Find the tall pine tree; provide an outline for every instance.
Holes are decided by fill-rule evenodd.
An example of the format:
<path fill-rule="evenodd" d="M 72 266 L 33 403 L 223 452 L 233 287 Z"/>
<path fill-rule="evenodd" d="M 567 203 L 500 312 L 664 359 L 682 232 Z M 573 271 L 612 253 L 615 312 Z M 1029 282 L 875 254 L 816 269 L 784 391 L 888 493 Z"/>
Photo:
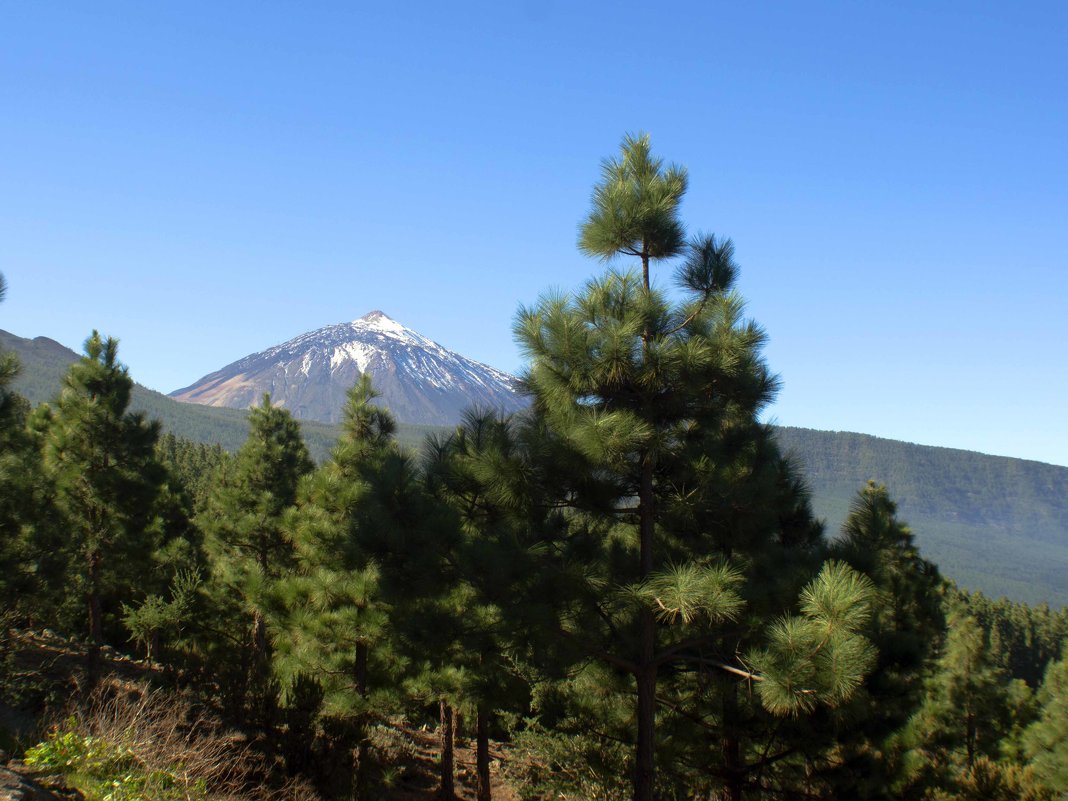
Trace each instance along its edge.
<path fill-rule="evenodd" d="M 1038 696 L 1041 707 L 1040 717 L 1027 730 L 1024 743 L 1035 772 L 1047 786 L 1062 794 L 1068 794 L 1068 654 L 1064 659 L 1050 664 Z"/>
<path fill-rule="evenodd" d="M 198 518 L 221 587 L 237 599 L 249 623 L 247 642 L 247 668 L 253 691 L 269 695 L 270 645 L 267 616 L 274 583 L 291 574 L 296 564 L 294 545 L 284 524 L 284 515 L 296 501 L 299 482 L 313 467 L 297 421 L 283 408 L 273 405 L 265 394 L 262 404 L 250 412 L 248 437 L 233 460 L 222 470 Z M 263 697 L 265 706 L 254 712 L 266 721 L 270 716 L 270 698 Z"/>
<path fill-rule="evenodd" d="M 290 677 L 306 670 L 324 678 L 327 712 L 347 715 L 354 723 L 353 783 L 356 796 L 366 798 L 369 779 L 367 756 L 371 720 L 396 708 L 409 682 L 445 662 L 441 649 L 449 640 L 445 614 L 438 610 L 445 573 L 443 557 L 448 547 L 448 528 L 436 524 L 437 513 L 410 458 L 400 450 L 394 439 L 395 422 L 387 410 L 375 406 L 370 377 L 365 374 L 349 393 L 343 413 L 342 433 L 329 461 L 302 483 L 299 507 L 288 517 L 287 526 L 295 543 L 298 571 L 279 586 L 287 635 L 279 653 L 280 668 Z"/>
<path fill-rule="evenodd" d="M 459 669 L 459 695 L 475 716 L 477 801 L 491 801 L 489 735 L 497 710 L 525 711 L 529 702 L 528 690 L 517 674 L 515 661 L 538 637 L 539 588 L 528 549 L 528 534 L 538 503 L 538 481 L 530 474 L 531 462 L 521 435 L 524 428 L 519 421 L 500 418 L 491 412 L 471 410 L 450 436 L 429 441 L 426 474 L 435 497 L 453 511 L 459 531 L 448 559 L 452 579 L 450 599 L 457 642 L 453 662 Z"/>
<path fill-rule="evenodd" d="M 51 598 L 45 599 L 44 585 L 61 573 L 62 562 L 59 558 L 62 527 L 58 522 L 51 489 L 43 474 L 40 450 L 27 426 L 30 409 L 29 403 L 10 387 L 21 369 L 15 354 L 0 352 L 0 552 L 5 568 L 0 574 L 0 604 L 7 614 L 23 620 L 38 618 L 52 607 Z M 4 277 L 0 273 L 0 302 L 7 291 Z"/>
<path fill-rule="evenodd" d="M 909 528 L 897 517 L 897 508 L 886 487 L 871 481 L 857 495 L 839 538 L 832 547 L 832 553 L 872 579 L 879 596 L 867 633 L 879 652 L 877 661 L 860 689 L 847 705 L 827 715 L 823 727 L 828 739 L 806 767 L 811 775 L 821 776 L 838 792 L 859 799 L 894 799 L 894 786 L 901 778 L 901 750 L 896 736 L 924 702 L 924 679 L 932 672 L 946 633 L 943 605 L 944 583 L 935 564 L 922 558 Z"/>
<path fill-rule="evenodd" d="M 716 732 L 715 780 L 727 799 L 738 800 L 750 778 L 740 681 L 752 682 L 764 710 L 785 716 L 846 699 L 861 681 L 871 661 L 870 647 L 857 630 L 866 624 L 870 582 L 843 565 L 821 566 L 825 546 L 802 489 L 757 416 L 775 394 L 776 382 L 759 356 L 764 333 L 742 316 L 742 303 L 732 289 L 737 270 L 730 241 L 702 235 L 687 242 L 677 211 L 687 184 L 685 170 L 652 157 L 648 137 L 625 137 L 619 158 L 605 161 L 579 248 L 604 260 L 628 256 L 640 259 L 642 274 L 611 271 L 573 297 L 555 294 L 520 312 L 515 335 L 532 362 L 524 381 L 533 398 L 533 414 L 585 474 L 557 501 L 574 509 L 567 532 L 544 543 L 550 566 L 572 593 L 561 605 L 560 634 L 604 670 L 628 679 L 634 701 L 634 800 L 649 801 L 655 796 L 658 715 L 673 734 L 661 743 L 681 744 L 685 728 Z M 676 277 L 687 299 L 677 305 L 652 285 L 650 269 L 654 261 L 684 255 Z"/>
<path fill-rule="evenodd" d="M 87 639 L 90 644 L 90 676 L 95 673 L 98 650 L 104 639 L 106 620 L 115 620 L 122 602 L 132 600 L 167 580 L 154 569 L 152 558 L 163 537 L 156 504 L 166 480 L 166 472 L 156 458 L 154 447 L 160 432 L 158 424 L 128 410 L 133 382 L 126 368 L 117 361 L 118 343 L 114 338 L 103 339 L 95 330 L 85 343 L 85 357 L 73 364 L 65 377 L 61 391 L 53 406 L 42 405 L 36 412 L 34 425 L 41 433 L 45 467 L 55 485 L 56 501 L 70 531 L 65 550 L 68 561 L 68 577 L 84 600 Z"/>

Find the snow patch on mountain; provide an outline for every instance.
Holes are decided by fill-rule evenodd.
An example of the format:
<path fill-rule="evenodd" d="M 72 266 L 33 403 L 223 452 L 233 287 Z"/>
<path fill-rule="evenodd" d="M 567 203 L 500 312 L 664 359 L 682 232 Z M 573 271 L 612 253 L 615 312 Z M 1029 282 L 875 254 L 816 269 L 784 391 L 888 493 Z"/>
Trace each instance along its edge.
<path fill-rule="evenodd" d="M 264 392 L 270 392 L 273 400 L 288 407 L 299 418 L 338 422 L 346 393 L 363 372 L 369 373 L 383 401 L 403 423 L 455 424 L 467 407 L 487 407 L 510 413 L 525 407 L 516 377 L 455 353 L 377 310 L 347 323 L 340 323 L 309 332 L 261 352 L 250 355 L 172 394 L 176 399 L 209 405 L 245 408 L 258 402 Z"/>

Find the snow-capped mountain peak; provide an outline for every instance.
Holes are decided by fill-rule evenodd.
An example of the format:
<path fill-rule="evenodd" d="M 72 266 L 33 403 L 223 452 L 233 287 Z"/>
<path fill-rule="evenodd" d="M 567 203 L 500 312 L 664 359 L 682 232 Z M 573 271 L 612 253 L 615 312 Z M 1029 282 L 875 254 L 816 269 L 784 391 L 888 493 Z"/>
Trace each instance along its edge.
<path fill-rule="evenodd" d="M 172 394 L 178 400 L 209 405 L 244 408 L 258 403 L 264 392 L 271 392 L 272 399 L 288 407 L 299 418 L 338 422 L 346 393 L 363 372 L 369 372 L 383 403 L 404 423 L 455 424 L 465 409 L 476 405 L 511 412 L 524 407 L 515 377 L 455 353 L 393 319 L 378 309 L 347 323 L 326 326 L 237 361 Z"/>
<path fill-rule="evenodd" d="M 428 341 L 412 330 L 391 318 L 380 310 L 374 310 L 351 322 L 353 329 L 378 332 L 388 336 L 394 336 L 400 339 L 409 339 L 415 341 Z"/>

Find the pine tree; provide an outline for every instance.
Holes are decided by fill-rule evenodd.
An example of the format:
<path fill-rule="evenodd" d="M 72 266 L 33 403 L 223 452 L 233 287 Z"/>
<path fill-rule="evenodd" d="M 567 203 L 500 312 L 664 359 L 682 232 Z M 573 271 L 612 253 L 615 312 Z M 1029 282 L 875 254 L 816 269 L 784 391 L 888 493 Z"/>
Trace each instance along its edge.
<path fill-rule="evenodd" d="M 858 630 L 866 621 L 870 582 L 843 565 L 820 567 L 825 547 L 803 490 L 757 416 L 774 394 L 776 382 L 758 355 L 765 335 L 742 316 L 742 302 L 731 289 L 737 272 L 731 241 L 702 235 L 687 242 L 677 213 L 686 185 L 686 171 L 651 156 L 648 137 L 626 137 L 618 159 L 605 162 L 579 242 L 583 251 L 606 260 L 622 255 L 640 258 L 642 275 L 611 271 L 575 297 L 556 295 L 520 312 L 515 335 L 532 362 L 525 379 L 537 418 L 584 472 L 557 501 L 574 509 L 566 535 L 546 543 L 546 552 L 572 596 L 563 602 L 560 633 L 604 669 L 629 678 L 635 701 L 634 799 L 649 801 L 656 792 L 655 756 L 658 708 L 673 733 L 711 725 L 691 704 L 705 707 L 721 742 L 714 769 L 727 799 L 739 799 L 754 770 L 747 760 L 738 680 L 751 681 L 765 711 L 786 716 L 848 698 L 870 665 L 871 651 Z M 676 305 L 651 284 L 650 267 L 654 261 L 683 255 L 677 280 L 689 299 Z"/>
<path fill-rule="evenodd" d="M 491 412 L 471 410 L 450 436 L 429 441 L 427 471 L 431 490 L 439 501 L 453 510 L 459 530 L 448 560 L 453 577 L 449 599 L 458 640 L 453 665 L 458 668 L 459 699 L 474 713 L 476 749 L 476 799 L 490 801 L 489 731 L 496 713 L 504 708 L 524 712 L 529 701 L 528 693 L 515 668 L 515 659 L 535 640 L 538 621 L 530 618 L 540 608 L 525 537 L 536 502 L 537 481 L 531 481 L 530 466 L 518 422 L 501 418 Z"/>
<path fill-rule="evenodd" d="M 29 402 L 9 386 L 19 373 L 20 365 L 14 354 L 0 352 L 0 552 L 5 568 L 0 574 L 0 605 L 5 610 L 3 617 L 7 624 L 15 622 L 33 625 L 57 625 L 56 615 L 66 595 L 66 561 L 64 548 L 67 537 L 67 528 L 56 505 L 55 488 L 44 468 L 40 438 L 30 427 L 32 412 Z M 0 273 L 0 302 L 5 298 L 6 284 Z"/>
<path fill-rule="evenodd" d="M 249 414 L 249 434 L 232 463 L 219 473 L 217 482 L 198 518 L 213 560 L 213 567 L 226 590 L 235 594 L 250 621 L 247 649 L 253 692 L 266 694 L 252 703 L 265 705 L 258 711 L 262 719 L 270 719 L 270 637 L 267 624 L 267 615 L 273 584 L 294 571 L 296 563 L 295 549 L 284 524 L 284 514 L 295 504 L 299 482 L 313 467 L 298 424 L 285 409 L 271 404 L 269 396 L 265 395 L 261 406 L 254 408 Z"/>
<path fill-rule="evenodd" d="M 29 571 L 24 569 L 22 520 L 23 510 L 18 500 L 25 495 L 19 478 L 23 475 L 23 454 L 29 450 L 24 445 L 25 412 L 16 394 L 9 387 L 19 372 L 19 364 L 16 357 L 9 353 L 0 353 L 0 550 L 5 564 L 10 566 L 0 577 L 0 599 L 8 609 L 25 590 L 23 581 Z M 6 281 L 0 273 L 0 302 L 6 293 Z"/>
<path fill-rule="evenodd" d="M 975 618 L 958 608 L 950 613 L 944 650 L 928 683 L 924 704 L 910 724 L 904 740 L 912 746 L 906 757 L 906 767 L 911 769 L 911 779 L 902 785 L 902 793 L 913 792 L 916 787 L 936 787 L 949 791 L 966 781 L 981 760 L 1001 760 L 1014 750 L 1013 737 L 1021 709 L 1028 706 L 1030 693 L 1024 682 L 1010 679 L 992 648 L 989 635 Z"/>
<path fill-rule="evenodd" d="M 1024 743 L 1035 772 L 1046 785 L 1062 794 L 1068 793 L 1068 655 L 1061 660 L 1050 664 L 1038 696 L 1041 711 L 1040 716 L 1027 730 Z"/>
<path fill-rule="evenodd" d="M 85 601 L 91 680 L 95 670 L 98 650 L 104 639 L 105 616 L 118 614 L 121 601 L 133 599 L 165 582 L 167 577 L 153 567 L 152 556 L 163 540 L 157 505 L 167 475 L 153 453 L 160 426 L 128 410 L 133 382 L 117 358 L 117 340 L 103 339 L 95 330 L 85 343 L 85 357 L 71 366 L 54 406 L 39 407 L 34 424 L 41 433 L 45 467 L 55 485 L 56 499 L 70 532 L 65 554 L 69 557 L 68 580 L 73 578 Z"/>
<path fill-rule="evenodd" d="M 1068 637 L 1068 609 L 1051 610 L 1047 604 L 1032 606 L 1002 598 L 992 600 L 977 592 L 965 592 L 953 591 L 952 602 L 965 608 L 988 633 L 1001 658 L 1001 664 L 1013 678 L 1021 679 L 1034 689 L 1042 683 L 1048 665 L 1059 658 L 1064 640 Z"/>
<path fill-rule="evenodd" d="M 986 757 L 979 757 L 972 766 L 963 771 L 953 790 L 937 789 L 924 797 L 924 801 L 1056 801 L 1055 793 L 1036 779 L 1033 769 L 999 763 Z"/>
<path fill-rule="evenodd" d="M 847 793 L 854 798 L 889 799 L 900 766 L 894 737 L 924 703 L 924 680 L 933 670 L 946 630 L 942 605 L 944 584 L 935 565 L 921 557 L 910 529 L 897 518 L 897 508 L 885 487 L 870 480 L 857 496 L 832 553 L 872 579 L 879 597 L 866 633 L 878 650 L 878 658 L 863 686 L 849 703 L 829 714 L 824 730 L 835 735 L 811 770 L 824 774 L 839 793 Z"/>
<path fill-rule="evenodd" d="M 192 441 L 177 437 L 172 433 L 164 433 L 157 446 L 157 455 L 167 468 L 177 492 L 188 497 L 190 507 L 197 510 L 202 509 L 212 488 L 214 479 L 219 473 L 223 463 L 232 457 L 217 444 L 209 445 Z"/>
<path fill-rule="evenodd" d="M 0 352 L 0 552 L 5 568 L 0 574 L 0 604 L 10 614 L 25 618 L 40 615 L 46 605 L 42 593 L 42 582 L 57 571 L 54 556 L 58 547 L 55 509 L 43 475 L 40 451 L 27 427 L 30 410 L 29 403 L 10 387 L 11 382 L 17 377 L 20 367 L 14 354 Z M 0 302 L 6 293 L 6 283 L 0 273 Z"/>
<path fill-rule="evenodd" d="M 394 441 L 395 424 L 389 412 L 372 404 L 375 395 L 369 376 L 364 375 L 349 393 L 343 413 L 342 434 L 329 460 L 301 485 L 299 507 L 288 517 L 287 526 L 297 547 L 298 573 L 279 586 L 287 635 L 279 655 L 281 669 L 292 677 L 305 670 L 323 676 L 327 712 L 352 716 L 356 723 L 353 777 L 356 793 L 364 798 L 368 784 L 367 757 L 369 727 L 373 716 L 396 706 L 401 688 L 424 670 L 422 663 L 442 663 L 426 653 L 428 643 L 449 639 L 440 632 L 442 615 L 435 610 L 443 573 L 441 556 L 448 543 L 438 537 L 435 515 L 415 467 Z"/>

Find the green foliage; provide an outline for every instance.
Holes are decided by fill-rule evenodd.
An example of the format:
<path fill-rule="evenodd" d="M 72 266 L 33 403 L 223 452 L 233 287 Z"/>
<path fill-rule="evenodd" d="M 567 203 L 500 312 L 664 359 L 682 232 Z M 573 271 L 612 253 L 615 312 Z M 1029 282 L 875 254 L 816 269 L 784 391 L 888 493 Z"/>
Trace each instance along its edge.
<path fill-rule="evenodd" d="M 1025 752 L 1030 757 L 1034 772 L 1046 785 L 1060 793 L 1068 793 L 1068 657 L 1050 665 L 1038 695 L 1041 712 L 1039 718 L 1027 729 L 1024 740 Z"/>
<path fill-rule="evenodd" d="M 917 794 L 917 788 L 933 788 L 952 793 L 971 776 L 981 783 L 987 779 L 982 760 L 1012 764 L 1017 761 L 1018 741 L 1021 729 L 1033 716 L 1030 691 L 1024 682 L 1011 679 L 998 663 L 997 656 L 991 649 L 989 635 L 976 620 L 959 608 L 950 617 L 944 651 L 929 679 L 925 701 L 902 737 L 910 750 L 905 754 L 900 788 L 908 795 Z"/>
<path fill-rule="evenodd" d="M 299 571 L 278 586 L 281 620 L 287 634 L 281 646 L 279 666 L 284 675 L 296 676 L 308 670 L 323 676 L 327 711 L 367 712 L 369 660 L 383 657 L 382 651 L 370 654 L 371 643 L 381 642 L 389 620 L 381 597 L 380 568 L 370 548 L 374 525 L 394 526 L 370 482 L 379 477 L 387 461 L 404 472 L 403 459 L 391 439 L 393 423 L 387 412 L 371 404 L 374 394 L 367 376 L 350 391 L 343 424 L 344 434 L 336 446 L 333 458 L 312 474 L 301 484 L 299 508 L 292 513 L 285 524 L 294 544 Z"/>
<path fill-rule="evenodd" d="M 45 474 L 40 451 L 34 438 L 27 429 L 28 405 L 18 396 L 5 390 L 0 378 L 0 552 L 4 559 L 5 569 L 0 572 L 0 603 L 10 610 L 20 609 L 24 615 L 30 613 L 31 608 L 39 613 L 52 605 L 54 598 L 45 598 L 44 591 L 62 570 L 61 561 L 57 555 L 61 541 L 62 529 L 58 512 L 53 502 L 52 487 Z"/>
<path fill-rule="evenodd" d="M 824 736 L 824 747 L 809 752 L 809 768 L 835 793 L 857 799 L 890 799 L 892 785 L 903 778 L 897 734 L 924 702 L 926 677 L 932 672 L 946 630 L 943 609 L 943 583 L 936 568 L 920 556 L 909 527 L 897 518 L 897 509 L 885 487 L 871 482 L 857 494 L 840 538 L 833 544 L 832 553 L 871 579 L 875 594 L 870 621 L 861 629 L 878 652 L 871 671 L 849 701 L 838 706 L 819 727 L 825 732 L 834 731 L 833 737 Z"/>
<path fill-rule="evenodd" d="M 226 611 L 222 625 L 239 630 L 246 627 L 249 635 L 229 661 L 226 704 L 236 712 L 270 728 L 276 724 L 281 686 L 271 674 L 272 635 L 268 626 L 276 583 L 292 575 L 297 565 L 295 548 L 285 524 L 285 516 L 296 501 L 299 483 L 313 468 L 298 425 L 286 409 L 274 406 L 265 394 L 262 405 L 250 412 L 248 437 L 232 461 L 223 460 L 213 478 L 211 490 L 196 521 L 204 532 L 212 564 L 216 607 Z"/>
<path fill-rule="evenodd" d="M 1064 654 L 1064 643 L 1068 638 L 1068 608 L 1053 610 L 1046 604 L 1035 606 L 1012 602 L 1004 598 L 993 600 L 978 593 L 963 593 L 953 592 L 950 597 L 951 602 L 967 610 L 980 624 L 986 632 L 999 664 L 1014 678 L 1021 679 L 1034 689 L 1042 682 L 1047 666 Z"/>
<path fill-rule="evenodd" d="M 1036 780 L 1033 771 L 1018 766 L 1001 764 L 981 756 L 958 780 L 952 789 L 936 789 L 924 797 L 925 801 L 1054 801 L 1056 794 Z"/>
<path fill-rule="evenodd" d="M 574 296 L 550 295 L 518 314 L 515 335 L 532 362 L 524 380 L 532 395 L 534 420 L 544 429 L 545 454 L 564 453 L 569 472 L 548 476 L 547 502 L 569 511 L 538 521 L 545 558 L 537 569 L 557 584 L 545 600 L 556 605 L 558 629 L 588 681 L 616 692 L 599 710 L 565 698 L 558 721 L 635 742 L 635 799 L 652 798 L 654 751 L 658 744 L 677 791 L 723 792 L 734 797 L 749 777 L 763 770 L 762 757 L 783 727 L 775 718 L 810 711 L 819 704 L 839 705 L 858 688 L 873 659 L 863 631 L 869 616 L 871 583 L 844 564 L 828 564 L 820 571 L 825 547 L 803 488 L 758 417 L 778 385 L 760 356 L 765 334 L 743 314 L 743 303 L 731 287 L 737 273 L 731 241 L 703 235 L 686 244 L 677 213 L 686 178 L 680 168 L 663 169 L 643 137 L 624 139 L 622 159 L 606 163 L 579 246 L 602 259 L 624 254 L 641 258 L 642 274 L 611 270 Z M 649 260 L 683 254 L 676 276 L 688 296 L 678 305 L 650 285 Z M 758 683 L 757 699 L 738 692 L 741 679 Z M 713 754 L 702 765 L 686 764 L 694 750 Z M 606 668 L 631 677 L 610 680 Z"/>
<path fill-rule="evenodd" d="M 701 566 L 693 563 L 671 566 L 653 575 L 637 589 L 635 594 L 645 608 L 654 607 L 659 621 L 669 624 L 678 623 L 689 625 L 701 619 L 714 623 L 736 620 L 745 603 L 736 591 L 743 580 L 741 572 L 726 565 Z"/>
<path fill-rule="evenodd" d="M 263 608 L 269 583 L 291 570 L 294 564 L 293 546 L 283 526 L 283 514 L 295 503 L 298 483 L 313 467 L 296 422 L 286 410 L 272 405 L 266 395 L 262 404 L 250 413 L 248 437 L 230 466 L 223 463 L 217 474 L 206 507 L 198 519 L 209 540 L 221 578 L 240 591 L 251 609 Z"/>
<path fill-rule="evenodd" d="M 888 487 L 912 526 L 924 555 L 959 585 L 995 597 L 1002 595 L 1031 604 L 1048 603 L 1056 608 L 1068 605 L 1068 572 L 1061 568 L 1068 560 L 1068 545 L 1063 536 L 1068 527 L 1068 467 L 883 439 L 863 434 L 782 427 L 776 429 L 777 440 L 802 468 L 811 488 L 816 512 L 827 520 L 829 530 L 836 531 L 848 517 L 857 487 L 872 479 Z"/>
<path fill-rule="evenodd" d="M 198 571 L 193 570 L 179 571 L 172 580 L 169 600 L 153 593 L 137 606 L 123 605 L 123 623 L 130 632 L 132 638 L 145 649 L 147 660 L 152 661 L 158 646 L 161 634 L 168 633 L 177 636 L 191 613 L 196 595 L 203 581 Z"/>
<path fill-rule="evenodd" d="M 16 355 L 0 349 L 0 551 L 6 567 L 0 573 L 0 603 L 10 612 L 18 610 L 24 615 L 48 607 L 42 592 L 49 579 L 54 578 L 59 569 L 54 556 L 61 528 L 51 496 L 51 487 L 44 474 L 40 451 L 27 426 L 30 408 L 26 400 L 11 388 L 21 370 Z M 0 273 L 0 301 L 6 290 L 4 279 Z"/>
<path fill-rule="evenodd" d="M 139 761 L 135 753 L 128 745 L 81 733 L 72 717 L 66 724 L 50 733 L 46 740 L 28 750 L 25 759 L 27 765 L 58 771 L 90 801 L 198 801 L 208 798 L 204 781 L 189 782 L 182 777 L 182 765 L 175 765 L 168 769 L 151 769 Z"/>
<path fill-rule="evenodd" d="M 530 720 L 525 727 L 516 731 L 512 737 L 515 758 L 509 761 L 504 770 L 517 787 L 523 801 L 538 801 L 549 798 L 565 801 L 615 801 L 629 797 L 629 782 L 627 777 L 630 754 L 626 744 L 587 734 L 561 734 L 545 728 Z"/>
<path fill-rule="evenodd" d="M 586 254 L 606 260 L 621 254 L 643 257 L 643 260 L 668 258 L 682 251 L 686 235 L 678 218 L 678 206 L 687 188 L 687 174 L 685 169 L 676 165 L 664 166 L 662 160 L 652 156 L 649 135 L 624 136 L 618 159 L 605 160 L 602 165 L 602 181 L 594 187 L 590 216 L 580 231 L 579 247 Z"/>
<path fill-rule="evenodd" d="M 350 721 L 346 738 L 355 749 L 351 780 L 354 794 L 365 794 L 372 775 L 370 736 L 373 721 L 402 706 L 406 697 L 421 690 L 434 699 L 442 683 L 443 645 L 451 640 L 438 607 L 443 573 L 441 556 L 449 540 L 436 522 L 438 516 L 409 457 L 400 451 L 393 438 L 394 422 L 387 411 L 371 403 L 376 396 L 366 374 L 350 391 L 344 412 L 343 431 L 331 458 L 300 485 L 299 506 L 290 513 L 285 525 L 294 542 L 297 571 L 275 584 L 277 625 L 283 629 L 276 666 L 281 675 L 296 680 L 301 673 L 312 673 L 322 681 L 322 701 L 326 714 Z"/>
<path fill-rule="evenodd" d="M 117 615 L 121 602 L 132 600 L 133 592 L 143 592 L 167 580 L 155 567 L 152 559 L 166 537 L 158 506 L 167 475 L 153 453 L 160 428 L 139 414 L 128 411 L 132 381 L 117 359 L 117 342 L 93 333 L 85 343 L 85 357 L 71 367 L 54 406 L 41 405 L 34 415 L 33 426 L 39 432 L 46 473 L 55 486 L 56 504 L 68 529 L 64 552 L 75 595 L 84 598 L 89 608 L 88 635 L 94 644 L 102 641 L 106 615 Z"/>
<path fill-rule="evenodd" d="M 876 654 L 869 641 L 860 634 L 870 619 L 874 588 L 870 580 L 842 563 L 831 562 L 824 565 L 818 576 L 803 589 L 800 596 L 801 615 L 781 618 L 770 627 L 767 647 L 750 654 L 749 661 L 759 673 L 758 693 L 765 708 L 776 714 L 794 714 L 813 710 L 819 704 L 835 706 L 850 698 L 873 666 Z"/>
<path fill-rule="evenodd" d="M 157 455 L 161 462 L 166 466 L 171 477 L 187 493 L 194 508 L 202 509 L 210 493 L 214 479 L 226 469 L 226 463 L 232 457 L 218 444 L 208 445 L 178 437 L 168 432 L 161 437 L 157 445 Z"/>

